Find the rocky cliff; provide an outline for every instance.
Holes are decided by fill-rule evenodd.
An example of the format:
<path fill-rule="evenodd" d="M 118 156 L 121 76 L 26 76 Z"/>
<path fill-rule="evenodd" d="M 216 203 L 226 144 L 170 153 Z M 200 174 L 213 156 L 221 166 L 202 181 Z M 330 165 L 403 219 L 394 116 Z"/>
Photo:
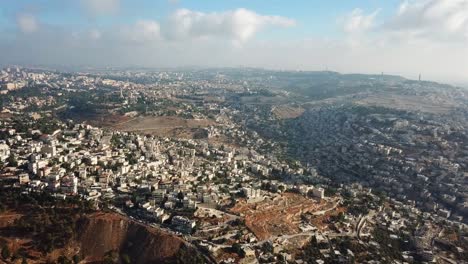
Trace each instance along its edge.
<path fill-rule="evenodd" d="M 95 213 L 79 220 L 78 226 L 78 233 L 77 240 L 80 244 L 81 254 L 87 260 L 102 260 L 111 252 L 116 252 L 121 256 L 125 255 L 129 257 L 132 263 L 182 263 L 186 262 L 193 263 L 202 261 L 203 259 L 196 249 L 179 238 L 154 228 L 150 228 L 129 219 L 116 214 L 100 213 Z"/>
<path fill-rule="evenodd" d="M 53 246 L 50 250 L 44 250 L 43 244 L 50 243 L 46 238 L 50 235 L 50 228 L 46 226 L 45 231 L 24 232 L 24 220 L 29 225 L 42 224 L 30 219 L 40 219 L 42 218 L 11 211 L 1 214 L 2 224 L 0 228 L 0 245 L 2 252 L 6 247 L 9 253 L 7 257 L 0 255 L 0 263 L 21 263 L 25 260 L 29 263 L 149 263 L 210 263 L 195 247 L 178 237 L 158 229 L 146 226 L 121 215 L 113 213 L 96 212 L 72 217 L 71 228 L 57 225 L 57 229 L 68 229 L 67 234 L 58 232 L 59 236 L 54 233 Z M 57 243 L 58 239 L 63 242 Z"/>

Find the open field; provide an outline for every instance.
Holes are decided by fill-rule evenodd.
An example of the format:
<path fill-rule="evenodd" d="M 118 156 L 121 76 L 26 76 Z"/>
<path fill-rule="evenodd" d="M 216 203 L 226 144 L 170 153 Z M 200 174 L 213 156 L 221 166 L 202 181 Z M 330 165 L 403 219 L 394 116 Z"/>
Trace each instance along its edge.
<path fill-rule="evenodd" d="M 94 126 L 105 127 L 111 127 L 116 125 L 122 123 L 129 121 L 131 117 L 114 113 L 109 113 L 106 111 L 95 113 L 87 113 L 83 112 L 77 113 L 68 111 L 70 112 L 64 112 L 58 115 L 65 120 L 71 119 L 77 122 L 85 122 L 89 124 Z"/>
<path fill-rule="evenodd" d="M 110 114 L 108 115 L 100 115 L 96 116 L 94 120 L 88 121 L 93 125 L 97 125 L 105 127 L 113 126 L 120 123 L 125 122 L 126 122 L 132 118 L 127 116 L 114 114 Z"/>
<path fill-rule="evenodd" d="M 231 209 L 231 212 L 238 213 L 242 216 L 244 216 L 246 225 L 255 235 L 260 240 L 264 240 L 275 236 L 296 234 L 300 232 L 299 225 L 301 222 L 301 215 L 307 213 L 313 213 L 324 210 L 333 206 L 332 203 L 324 201 L 319 202 L 294 193 L 285 193 L 272 199 L 268 199 L 257 203 L 248 203 L 244 201 L 237 203 L 236 206 Z"/>
<path fill-rule="evenodd" d="M 444 114 L 449 112 L 456 107 L 456 103 L 450 100 L 446 100 L 441 98 L 429 98 L 422 96 L 400 95 L 385 93 L 382 93 L 369 96 L 356 102 L 358 104 L 364 105 L 379 106 L 383 107 L 409 111 L 418 111 L 437 114 Z"/>
<path fill-rule="evenodd" d="M 197 102 L 212 103 L 220 103 L 225 102 L 225 101 L 224 97 L 220 96 L 212 95 L 195 95 L 189 98 L 181 98 L 175 97 L 171 98 L 172 101 L 177 102 L 184 102 L 193 103 Z"/>
<path fill-rule="evenodd" d="M 278 104 L 287 103 L 288 101 L 289 100 L 285 97 L 281 96 L 263 96 L 257 95 L 259 96 L 245 96 L 241 97 L 241 102 L 244 104 L 251 104 L 256 105 L 254 104 L 261 105 L 274 105 Z"/>
<path fill-rule="evenodd" d="M 283 105 L 285 106 L 278 106 L 273 108 L 272 111 L 275 116 L 279 119 L 289 119 L 298 117 L 303 114 L 305 110 L 304 109 L 300 107 L 295 107 L 289 106 Z"/>
<path fill-rule="evenodd" d="M 152 134 L 158 136 L 189 138 L 193 138 L 194 134 L 198 132 L 199 129 L 207 127 L 214 124 L 214 121 L 208 120 L 185 119 L 178 117 L 160 117 L 146 116 L 144 117 L 137 117 L 117 124 L 111 127 L 122 131 L 137 132 L 147 134 Z"/>

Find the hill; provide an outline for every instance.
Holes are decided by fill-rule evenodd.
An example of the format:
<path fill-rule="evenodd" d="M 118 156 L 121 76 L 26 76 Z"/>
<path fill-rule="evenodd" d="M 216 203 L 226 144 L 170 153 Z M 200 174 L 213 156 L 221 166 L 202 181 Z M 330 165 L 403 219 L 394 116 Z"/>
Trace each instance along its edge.
<path fill-rule="evenodd" d="M 178 237 L 155 228 L 149 227 L 118 214 L 110 212 L 91 212 L 84 206 L 78 206 L 81 202 L 77 200 L 52 201 L 44 196 L 33 196 L 32 200 L 22 195 L 13 194 L 11 200 L 2 197 L 3 210 L 0 214 L 0 246 L 2 253 L 0 259 L 0 263 L 54 263 L 204 263 L 208 262 L 196 248 Z M 13 203 L 8 201 L 18 201 Z"/>

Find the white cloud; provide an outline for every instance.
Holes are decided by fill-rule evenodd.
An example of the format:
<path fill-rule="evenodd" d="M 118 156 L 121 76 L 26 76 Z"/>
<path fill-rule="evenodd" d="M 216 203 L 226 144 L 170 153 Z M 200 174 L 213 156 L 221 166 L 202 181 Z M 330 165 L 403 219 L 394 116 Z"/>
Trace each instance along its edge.
<path fill-rule="evenodd" d="M 138 43 L 150 42 L 161 39 L 160 32 L 161 30 L 160 25 L 157 21 L 151 20 L 140 20 L 132 25 L 128 26 L 123 26 L 120 30 L 121 34 L 122 32 L 121 38 L 125 41 L 135 42 Z"/>
<path fill-rule="evenodd" d="M 406 1 L 401 4 L 396 15 L 384 24 L 384 29 L 393 32 L 432 39 L 459 40 L 467 41 L 468 37 L 468 0 L 421 0 L 417 1 Z"/>
<path fill-rule="evenodd" d="M 98 30 L 97 29 L 93 29 L 89 31 L 89 37 L 94 40 L 97 40 L 101 38 L 102 37 L 102 33 Z"/>
<path fill-rule="evenodd" d="M 3 63 L 70 64 L 109 66 L 183 66 L 188 65 L 211 66 L 247 66 L 283 69 L 322 70 L 327 67 L 332 70 L 347 72 L 400 74 L 416 78 L 420 72 L 424 78 L 449 82 L 468 82 L 466 75 L 468 71 L 468 44 L 463 36 L 467 12 L 463 5 L 467 0 L 418 0 L 404 3 L 389 16 L 378 15 L 378 11 L 367 12 L 357 9 L 342 17 L 340 26 L 347 34 L 330 39 L 299 37 L 264 41 L 254 36 L 266 28 L 289 27 L 295 24 L 293 20 L 283 17 L 263 15 L 244 9 L 207 13 L 184 9 L 177 10 L 161 23 L 150 19 L 137 21 L 124 25 L 112 25 L 105 27 L 76 28 L 69 26 L 53 26 L 37 23 L 37 19 L 33 17 L 33 27 L 21 26 L 18 19 L 18 32 L 35 32 L 41 34 L 0 34 L 0 47 Z M 232 42 L 240 45 L 233 47 Z"/>
<path fill-rule="evenodd" d="M 120 0 L 81 0 L 82 3 L 84 7 L 89 14 L 93 16 L 105 15 L 114 14 L 119 11 L 120 7 Z"/>
<path fill-rule="evenodd" d="M 377 10 L 370 14 L 366 15 L 362 9 L 356 8 L 351 13 L 346 16 L 342 22 L 344 31 L 348 33 L 361 33 L 367 31 L 371 29 L 375 26 L 375 19 L 378 14 L 379 14 L 380 10 Z"/>
<path fill-rule="evenodd" d="M 38 30 L 39 28 L 39 24 L 35 16 L 34 15 L 22 13 L 17 15 L 16 20 L 18 26 L 21 32 L 26 33 L 32 33 Z"/>
<path fill-rule="evenodd" d="M 435 79 L 452 82 L 457 81 L 467 81 L 465 74 L 468 70 L 468 4 L 468 0 L 415 0 L 413 1 L 403 1 L 394 14 L 386 18 L 379 24 L 376 22 L 378 11 L 367 15 L 360 9 L 356 9 L 349 14 L 343 25 L 347 34 L 345 38 L 337 41 L 343 44 L 341 49 L 347 52 L 342 54 L 343 62 L 335 62 L 335 68 L 345 71 L 352 69 L 356 71 L 372 71 L 376 69 L 415 77 L 418 72 Z"/>
<path fill-rule="evenodd" d="M 170 18 L 166 30 L 166 34 L 169 38 L 176 39 L 195 38 L 218 37 L 230 39 L 240 44 L 244 43 L 253 37 L 257 32 L 266 27 L 270 26 L 289 27 L 295 25 L 295 21 L 288 18 L 277 16 L 270 16 L 260 15 L 252 11 L 241 8 L 231 11 L 207 13 L 193 11 L 186 9 L 178 9 Z"/>

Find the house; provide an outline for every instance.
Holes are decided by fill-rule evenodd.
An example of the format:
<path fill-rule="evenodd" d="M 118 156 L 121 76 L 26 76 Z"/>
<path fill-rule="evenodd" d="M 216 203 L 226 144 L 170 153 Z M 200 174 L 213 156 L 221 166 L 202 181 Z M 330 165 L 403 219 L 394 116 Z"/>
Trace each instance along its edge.
<path fill-rule="evenodd" d="M 5 161 L 10 155 L 10 149 L 8 145 L 6 144 L 0 144 L 0 159 L 1 161 Z"/>
<path fill-rule="evenodd" d="M 183 233 L 191 233 L 196 224 L 195 221 L 190 220 L 187 218 L 180 216 L 174 216 L 172 219 L 171 224 L 175 230 L 176 230 Z"/>

